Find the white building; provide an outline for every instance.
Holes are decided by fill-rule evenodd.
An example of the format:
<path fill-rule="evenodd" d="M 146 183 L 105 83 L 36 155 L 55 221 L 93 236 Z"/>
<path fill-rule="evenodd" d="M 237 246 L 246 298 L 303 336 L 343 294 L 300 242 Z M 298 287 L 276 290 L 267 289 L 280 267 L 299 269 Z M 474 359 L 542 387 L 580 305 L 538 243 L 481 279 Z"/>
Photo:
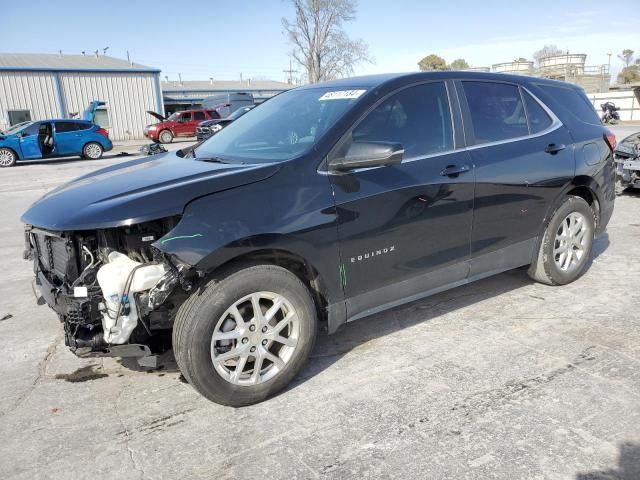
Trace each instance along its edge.
<path fill-rule="evenodd" d="M 146 110 L 163 113 L 163 103 L 160 85 L 160 70 L 119 59 L 102 55 L 10 54 L 0 54 L 0 131 L 20 121 L 62 118 L 68 118 L 76 112 L 79 117 L 92 100 L 101 100 L 107 103 L 96 115 L 96 123 L 108 129 L 113 140 L 122 140 L 143 138 L 143 127 L 150 122 Z"/>

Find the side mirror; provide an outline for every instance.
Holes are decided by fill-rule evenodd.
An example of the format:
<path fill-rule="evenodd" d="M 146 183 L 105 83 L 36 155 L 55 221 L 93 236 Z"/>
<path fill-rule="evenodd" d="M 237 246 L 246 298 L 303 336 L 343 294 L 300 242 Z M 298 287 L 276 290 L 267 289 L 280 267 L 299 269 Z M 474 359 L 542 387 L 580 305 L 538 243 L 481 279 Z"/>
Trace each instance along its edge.
<path fill-rule="evenodd" d="M 388 142 L 353 142 L 348 149 L 344 157 L 331 160 L 329 164 L 329 169 L 337 171 L 347 171 L 359 168 L 368 168 L 382 166 L 396 165 L 401 163 L 404 155 L 404 149 L 401 144 Z"/>

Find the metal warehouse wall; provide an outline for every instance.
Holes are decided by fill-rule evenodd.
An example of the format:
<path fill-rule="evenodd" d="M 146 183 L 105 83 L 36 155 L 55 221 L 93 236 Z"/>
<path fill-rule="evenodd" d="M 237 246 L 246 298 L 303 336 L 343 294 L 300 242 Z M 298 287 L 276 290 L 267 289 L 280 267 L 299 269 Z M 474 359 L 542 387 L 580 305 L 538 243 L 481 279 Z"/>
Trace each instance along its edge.
<path fill-rule="evenodd" d="M 109 128 L 111 140 L 123 140 L 143 138 L 143 127 L 152 122 L 145 110 L 157 111 L 157 105 L 155 91 L 155 75 L 144 73 L 73 73 L 61 72 L 60 76 L 62 92 L 66 106 L 67 112 L 83 112 L 89 102 L 93 100 L 106 100 L 110 123 Z"/>
<path fill-rule="evenodd" d="M 8 128 L 9 122 L 7 110 L 30 110 L 32 119 L 58 118 L 63 116 L 58 107 L 56 95 L 54 75 L 48 72 L 0 72 L 0 130 Z"/>

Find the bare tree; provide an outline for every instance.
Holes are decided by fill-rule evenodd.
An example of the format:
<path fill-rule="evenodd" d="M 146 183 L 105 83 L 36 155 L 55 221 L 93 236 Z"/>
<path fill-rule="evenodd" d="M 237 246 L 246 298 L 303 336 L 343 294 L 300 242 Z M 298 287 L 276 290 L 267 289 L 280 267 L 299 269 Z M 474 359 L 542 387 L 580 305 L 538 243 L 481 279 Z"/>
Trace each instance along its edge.
<path fill-rule="evenodd" d="M 545 45 L 542 49 L 535 52 L 533 56 L 538 64 L 542 58 L 553 56 L 560 55 L 565 53 L 555 45 Z"/>
<path fill-rule="evenodd" d="M 354 66 L 364 61 L 371 62 L 367 45 L 361 40 L 353 40 L 348 37 L 343 28 L 344 23 L 355 20 L 357 2 L 353 0 L 291 0 L 295 10 L 295 20 L 282 19 L 282 24 L 284 31 L 294 48 L 292 55 L 294 59 L 306 72 L 308 82 L 314 83 L 350 75 L 354 72 Z"/>

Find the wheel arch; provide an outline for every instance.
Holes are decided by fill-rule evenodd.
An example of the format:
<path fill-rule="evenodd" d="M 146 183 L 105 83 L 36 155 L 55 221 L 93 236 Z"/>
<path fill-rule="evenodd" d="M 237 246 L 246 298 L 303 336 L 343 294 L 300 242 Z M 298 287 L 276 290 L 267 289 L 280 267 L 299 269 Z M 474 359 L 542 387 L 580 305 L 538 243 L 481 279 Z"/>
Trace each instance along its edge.
<path fill-rule="evenodd" d="M 233 256 L 213 268 L 208 269 L 205 273 L 204 280 L 209 280 L 224 272 L 238 267 L 265 264 L 279 266 L 291 272 L 299 278 L 308 289 L 316 306 L 320 329 L 324 331 L 330 330 L 329 323 L 333 323 L 329 307 L 331 300 L 328 285 L 318 269 L 306 258 L 289 250 L 278 248 L 261 248 Z"/>
<path fill-rule="evenodd" d="M 576 177 L 564 187 L 549 206 L 546 213 L 539 231 L 538 236 L 532 258 L 532 263 L 538 254 L 545 230 L 556 211 L 562 204 L 565 200 L 567 196 L 576 196 L 585 200 L 593 210 L 596 223 L 596 233 L 598 229 L 600 214 L 600 200 L 597 193 L 599 186 L 594 178 L 587 176 L 581 175 Z"/>

